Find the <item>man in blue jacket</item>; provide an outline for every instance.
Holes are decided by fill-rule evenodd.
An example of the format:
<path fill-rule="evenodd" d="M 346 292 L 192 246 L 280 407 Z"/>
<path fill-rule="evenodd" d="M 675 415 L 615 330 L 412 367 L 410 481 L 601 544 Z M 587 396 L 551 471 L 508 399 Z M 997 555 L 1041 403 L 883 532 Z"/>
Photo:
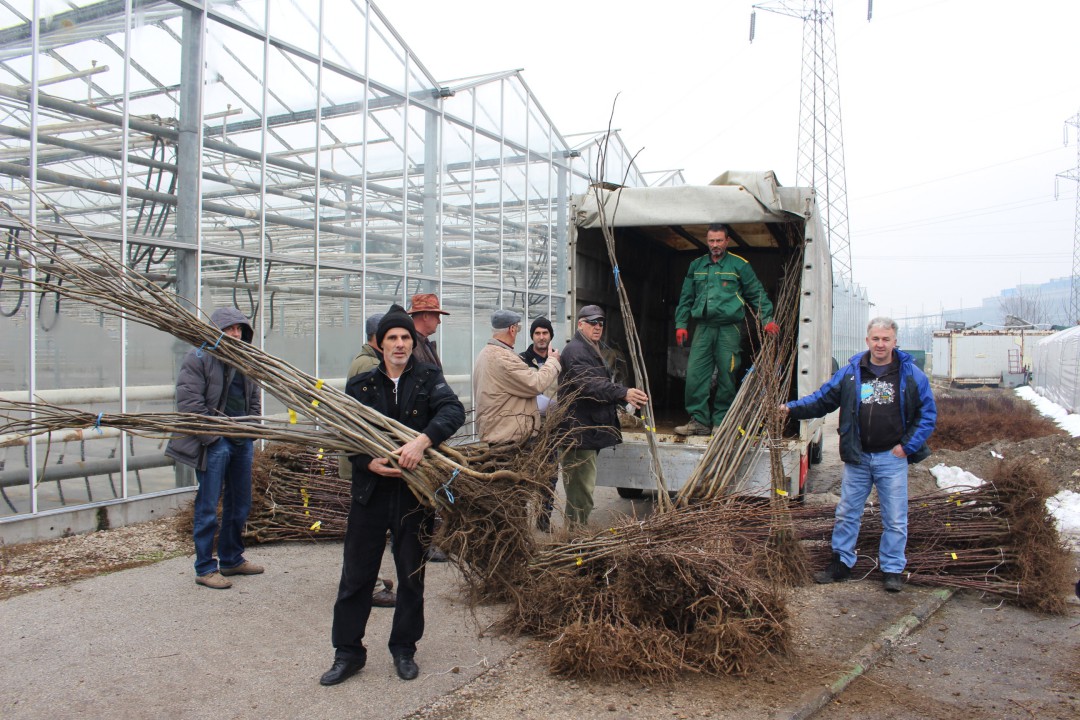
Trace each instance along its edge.
<path fill-rule="evenodd" d="M 378 574 L 388 530 L 398 579 L 397 599 L 388 644 L 398 676 L 405 680 L 415 679 L 420 671 L 413 657 L 424 630 L 424 545 L 432 530 L 432 511 L 418 500 L 403 478 L 402 470 L 414 470 L 423 459 L 425 451 L 449 439 L 465 422 L 464 408 L 437 366 L 417 360 L 413 353 L 418 337 L 413 321 L 401 306 L 393 305 L 379 323 L 375 336 L 383 358 L 376 368 L 348 379 L 345 392 L 363 404 L 419 432 L 386 458 L 363 454 L 352 456 L 353 469 L 350 506 L 343 552 L 343 567 L 333 614 L 332 639 L 336 654 L 332 667 L 319 678 L 322 685 L 336 685 L 365 667 L 367 655 L 363 640 L 372 605 L 372 593 Z"/>
<path fill-rule="evenodd" d="M 897 324 L 891 318 L 879 317 L 870 321 L 867 330 L 867 352 L 857 354 L 815 393 L 781 406 L 781 411 L 795 419 L 819 418 L 839 408 L 840 454 L 844 464 L 840 501 L 836 508 L 832 542 L 832 560 L 826 569 L 813 577 L 819 584 L 846 581 L 857 559 L 855 550 L 865 503 L 873 486 L 877 486 L 883 529 L 879 547 L 879 562 L 886 592 L 900 592 L 906 560 L 908 493 L 908 464 L 921 461 L 931 453 L 926 443 L 935 428 L 937 412 L 929 381 L 908 353 L 896 349 Z"/>

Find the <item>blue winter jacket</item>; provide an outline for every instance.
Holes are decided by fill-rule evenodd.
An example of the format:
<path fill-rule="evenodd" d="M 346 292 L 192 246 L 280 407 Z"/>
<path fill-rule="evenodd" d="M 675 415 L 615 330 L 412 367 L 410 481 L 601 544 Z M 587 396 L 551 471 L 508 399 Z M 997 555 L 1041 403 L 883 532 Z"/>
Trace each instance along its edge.
<path fill-rule="evenodd" d="M 801 399 L 787 403 L 792 419 L 807 419 L 821 417 L 839 408 L 840 414 L 838 431 L 840 438 L 839 446 L 841 459 L 846 463 L 859 464 L 863 453 L 859 430 L 860 392 L 861 382 L 860 362 L 866 352 L 852 356 L 847 365 L 841 368 L 817 391 Z M 900 443 L 910 463 L 918 463 L 931 453 L 927 441 L 936 426 L 936 406 L 927 376 L 916 366 L 911 355 L 900 350 L 894 350 L 900 361 L 900 382 L 899 401 L 904 430 Z"/>

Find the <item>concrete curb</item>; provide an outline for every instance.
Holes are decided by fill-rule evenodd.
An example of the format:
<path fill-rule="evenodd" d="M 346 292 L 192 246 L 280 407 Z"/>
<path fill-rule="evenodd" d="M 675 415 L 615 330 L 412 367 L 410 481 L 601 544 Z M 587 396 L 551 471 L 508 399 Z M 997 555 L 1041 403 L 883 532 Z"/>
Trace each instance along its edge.
<path fill-rule="evenodd" d="M 920 626 L 954 595 L 955 590 L 946 588 L 933 591 L 928 599 L 892 625 L 876 640 L 870 642 L 854 655 L 848 668 L 838 680 L 823 689 L 807 691 L 793 706 L 775 712 L 773 716 L 774 720 L 805 720 L 813 715 L 840 694 L 848 685 L 890 654 L 895 646 L 914 630 Z"/>

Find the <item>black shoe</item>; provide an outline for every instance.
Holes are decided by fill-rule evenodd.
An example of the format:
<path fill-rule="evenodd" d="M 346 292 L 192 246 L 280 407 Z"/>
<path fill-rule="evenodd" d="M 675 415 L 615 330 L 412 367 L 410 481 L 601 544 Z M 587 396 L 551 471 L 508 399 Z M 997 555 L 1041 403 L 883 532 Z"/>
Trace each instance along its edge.
<path fill-rule="evenodd" d="M 419 668 L 412 656 L 402 655 L 394 656 L 394 662 L 398 676 L 404 680 L 413 680 L 419 675 Z"/>
<path fill-rule="evenodd" d="M 447 554 L 439 548 L 435 546 L 430 546 L 425 552 L 425 561 L 438 563 L 447 562 L 448 558 Z"/>
<path fill-rule="evenodd" d="M 385 589 L 372 594 L 372 605 L 376 607 L 396 607 L 396 593 Z"/>
<path fill-rule="evenodd" d="M 883 584 L 886 591 L 894 593 L 899 592 L 902 590 L 904 583 L 903 575 L 900 573 L 887 573 L 883 573 Z"/>
<path fill-rule="evenodd" d="M 366 659 L 354 660 L 335 658 L 331 668 L 320 677 L 320 684 L 324 686 L 330 686 L 338 684 L 355 674 L 364 667 L 366 663 Z"/>
<path fill-rule="evenodd" d="M 851 575 L 851 568 L 844 564 L 840 558 L 839 553 L 832 553 L 832 559 L 826 569 L 815 573 L 813 577 L 815 583 L 822 584 L 847 581 Z"/>

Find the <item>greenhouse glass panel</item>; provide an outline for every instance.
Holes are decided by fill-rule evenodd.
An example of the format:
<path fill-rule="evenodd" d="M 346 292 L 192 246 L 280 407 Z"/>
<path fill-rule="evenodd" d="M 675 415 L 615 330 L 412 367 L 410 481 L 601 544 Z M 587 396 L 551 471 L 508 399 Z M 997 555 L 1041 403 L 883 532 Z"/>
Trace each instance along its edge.
<path fill-rule="evenodd" d="M 301 0 L 269 0 L 268 24 L 270 34 L 275 38 L 306 52 L 316 53 L 319 39 L 319 13 L 320 3 Z"/>
<path fill-rule="evenodd" d="M 217 307 L 234 306 L 253 319 L 257 344 L 301 369 L 340 384 L 364 340 L 364 319 L 420 292 L 436 292 L 448 312 L 435 336 L 452 387 L 471 405 L 471 370 L 476 355 L 490 336 L 490 313 L 500 306 L 550 318 L 565 342 L 568 281 L 566 251 L 569 197 L 587 189 L 596 155 L 596 134 L 571 138 L 576 157 L 516 72 L 500 72 L 448 83 L 435 80 L 374 7 L 363 0 L 210 0 L 209 4 L 161 0 L 135 0 L 129 17 L 124 2 L 41 0 L 42 24 L 34 25 L 9 4 L 0 3 L 0 185 L 13 212 L 0 218 L 5 268 L 19 272 L 13 243 L 20 219 L 49 230 L 71 221 L 65 239 L 82 244 L 81 231 L 151 281 L 196 302 L 208 314 Z M 27 385 L 84 411 L 118 409 L 123 386 L 129 412 L 171 411 L 177 368 L 188 347 L 163 333 L 51 295 L 36 301 L 9 279 L 0 288 L 0 328 L 7 342 L 0 364 L 0 390 L 25 394 Z M 55 507 L 94 504 L 191 485 L 192 478 L 163 458 L 163 443 L 103 433 L 101 439 L 54 444 L 54 455 L 20 445 L 0 451 L 6 470 L 21 468 L 26 479 L 0 487 L 0 515 L 30 515 Z M 631 157 L 615 135 L 605 180 L 642 184 L 642 175 L 625 172 Z M 110 464 L 85 478 L 71 473 L 73 457 Z M 32 460 L 51 474 L 32 492 L 28 464 Z M 37 127 L 31 127 L 30 82 L 38 79 Z M 272 416 L 287 409 L 268 395 L 264 411 Z M 60 453 L 67 459 L 66 475 L 56 477 Z M 30 54 L 34 37 L 42 43 L 37 59 Z"/>
<path fill-rule="evenodd" d="M 408 76 L 413 73 L 406 71 L 407 52 L 394 37 L 393 32 L 378 13 L 372 13 L 370 19 L 370 28 L 367 34 L 367 43 L 365 47 L 367 54 L 367 74 L 372 81 L 392 91 L 404 94 L 409 84 Z M 433 85 L 428 80 L 425 85 L 429 88 Z"/>
<path fill-rule="evenodd" d="M 211 14 L 221 16 L 250 29 L 254 34 L 261 35 L 265 33 L 266 27 L 267 3 L 272 7 L 280 2 L 277 0 L 255 0 L 208 0 L 208 6 Z"/>
<path fill-rule="evenodd" d="M 325 60 L 330 63 L 339 65 L 361 75 L 365 74 L 364 61 L 364 44 L 367 33 L 366 24 L 367 5 L 351 0 L 322 0 L 323 10 L 322 52 Z"/>

